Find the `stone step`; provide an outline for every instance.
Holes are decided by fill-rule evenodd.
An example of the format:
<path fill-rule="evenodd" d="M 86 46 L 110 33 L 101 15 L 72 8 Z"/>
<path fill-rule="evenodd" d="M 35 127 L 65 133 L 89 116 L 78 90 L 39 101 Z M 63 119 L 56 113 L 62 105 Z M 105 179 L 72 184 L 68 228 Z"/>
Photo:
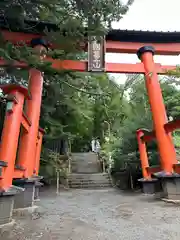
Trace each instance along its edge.
<path fill-rule="evenodd" d="M 110 184 L 100 184 L 102 185 L 98 184 L 88 184 L 90 185 L 86 184 L 87 185 L 83 184 L 82 185 L 80 184 L 74 184 L 70 185 L 69 183 L 69 187 L 72 188 L 77 188 L 75 189 L 80 188 L 89 188 L 93 189 L 104 188 L 110 188 L 113 186 Z"/>
<path fill-rule="evenodd" d="M 69 181 L 70 184 L 110 184 L 110 181 L 98 181 L 100 182 L 92 181 Z"/>
<path fill-rule="evenodd" d="M 87 175 L 96 174 L 100 172 L 98 171 L 92 171 L 86 172 L 88 171 L 84 172 L 86 171 L 79 171 L 81 172 L 77 171 L 79 170 L 75 171 L 76 170 L 72 171 L 73 173 L 80 174 L 89 174 Z"/>
<path fill-rule="evenodd" d="M 111 185 L 111 183 L 109 182 L 70 182 L 69 180 L 69 185 L 72 186 L 80 185 L 89 186 L 89 185 L 94 186 L 102 186 Z"/>
<path fill-rule="evenodd" d="M 97 173 L 91 174 L 83 173 L 79 174 L 81 173 L 72 173 L 68 176 L 71 178 L 86 179 L 86 178 L 93 179 L 105 179 L 110 178 L 109 174 L 107 173 Z"/>
<path fill-rule="evenodd" d="M 71 164 L 71 167 L 80 168 L 78 167 L 85 168 L 85 167 L 88 168 L 86 167 L 91 168 L 97 168 L 100 166 L 97 164 L 91 164 L 85 163 L 87 164 Z"/>
<path fill-rule="evenodd" d="M 85 177 L 92 178 L 103 178 L 101 177 L 105 178 L 109 178 L 109 174 L 107 173 L 102 173 L 88 174 L 84 173 L 80 174 L 76 173 L 72 173 L 68 176 L 78 178 L 87 178 Z"/>
<path fill-rule="evenodd" d="M 87 175 L 96 174 L 100 172 L 96 170 L 86 170 L 82 169 L 80 170 L 76 169 L 72 169 L 71 171 L 76 174 L 89 174 Z"/>
<path fill-rule="evenodd" d="M 74 173 L 89 173 L 87 174 L 99 173 L 100 171 L 100 166 L 97 155 L 95 153 L 89 152 L 87 153 L 74 153 L 72 154 L 71 167 L 71 171 Z"/>
<path fill-rule="evenodd" d="M 85 178 L 87 179 L 79 179 L 73 178 L 69 178 L 68 177 L 69 181 L 74 182 L 85 182 L 89 181 L 90 182 L 107 182 L 111 180 L 108 178 L 94 179 L 90 178 L 92 179 Z"/>
<path fill-rule="evenodd" d="M 68 177 L 69 180 L 74 181 L 106 181 L 111 179 L 107 177 L 106 179 L 106 177 L 100 178 L 96 178 L 88 177 L 90 178 L 86 177 L 88 178 L 82 178 Z"/>
<path fill-rule="evenodd" d="M 72 161 L 76 161 L 77 163 L 77 161 L 82 162 L 97 162 L 98 160 L 98 158 L 96 154 L 92 153 L 79 153 L 81 154 L 73 153 L 71 159 L 72 157 Z"/>
<path fill-rule="evenodd" d="M 87 153 L 73 153 L 72 156 L 71 165 L 71 169 L 72 173 L 70 175 L 68 179 L 69 181 L 69 186 L 72 188 L 88 188 L 95 189 L 97 188 L 112 187 L 110 178 L 108 174 L 106 173 L 101 173 L 100 164 L 97 155 L 94 153 L 91 152 Z"/>
<path fill-rule="evenodd" d="M 110 183 L 111 181 L 110 177 L 107 175 L 104 176 L 102 175 L 99 176 L 99 174 L 89 174 L 89 176 L 82 174 L 78 174 L 74 176 L 69 176 L 68 180 L 69 180 L 70 183 L 81 184 L 87 184 L 85 183 L 92 184 L 90 183 L 97 184 Z M 82 176 L 79 176 L 80 175 Z"/>
<path fill-rule="evenodd" d="M 72 169 L 74 170 L 70 170 L 74 173 L 81 174 L 90 174 L 88 175 L 92 174 L 96 174 L 100 172 L 96 170 L 93 170 L 89 169 L 91 170 L 79 169 L 81 170 L 77 169 Z"/>
<path fill-rule="evenodd" d="M 93 181 L 97 182 L 102 181 L 100 182 L 105 181 L 107 181 L 105 182 L 110 181 L 110 178 L 72 178 L 68 177 L 69 180 L 72 181 Z"/>
<path fill-rule="evenodd" d="M 86 158 L 83 157 L 81 158 L 71 158 L 71 162 L 96 162 L 99 160 L 95 158 L 94 159 L 92 158 L 87 157 L 89 158 L 84 157 Z"/>
<path fill-rule="evenodd" d="M 101 173 L 97 170 L 99 170 L 100 167 L 94 166 L 71 166 L 71 170 L 72 169 L 79 171 L 82 170 L 86 172 L 87 172 L 90 171 L 88 172 L 93 171 L 98 171 L 98 173 Z"/>
<path fill-rule="evenodd" d="M 80 160 L 78 161 L 83 161 L 88 160 L 93 161 L 97 160 L 97 156 L 95 155 L 72 155 L 71 159 L 73 160 L 71 161 Z"/>
<path fill-rule="evenodd" d="M 95 169 L 89 168 L 75 168 L 77 169 L 74 168 L 70 170 L 73 171 L 71 172 L 78 174 L 90 174 L 88 175 L 93 174 L 95 174 L 100 172 L 99 169 L 93 168 Z"/>
<path fill-rule="evenodd" d="M 106 187 L 112 187 L 112 185 L 110 184 L 69 184 L 69 188 L 86 188 L 91 187 L 92 188 L 96 188 L 101 187 L 99 188 Z"/>
<path fill-rule="evenodd" d="M 89 158 L 89 156 L 96 157 L 98 156 L 93 152 L 81 152 L 79 153 L 72 153 L 72 156 L 75 157 L 83 157 L 84 155 L 84 157 L 88 156 Z"/>
<path fill-rule="evenodd" d="M 106 179 L 108 180 L 102 180 L 98 181 L 94 180 L 85 180 L 87 181 L 83 180 L 77 180 L 73 181 L 75 180 L 71 181 L 73 180 L 67 180 L 71 183 L 84 184 L 88 183 L 89 184 L 93 183 L 94 185 L 94 183 L 97 184 L 95 183 L 99 184 L 103 183 L 101 184 L 106 183 L 104 184 L 109 183 L 110 183 L 110 180 Z"/>
<path fill-rule="evenodd" d="M 72 164 L 71 162 L 71 167 L 77 167 L 75 168 L 82 167 L 97 168 L 98 168 L 100 164 L 96 163 L 89 162 L 91 163 L 87 162 L 89 163 L 85 162 L 86 163 L 82 162 L 84 163 L 74 163 Z"/>
<path fill-rule="evenodd" d="M 71 166 L 97 166 L 100 164 L 96 163 L 90 162 L 85 162 L 79 163 L 77 162 L 72 164 L 71 162 Z"/>
<path fill-rule="evenodd" d="M 97 156 L 72 156 L 71 160 L 72 158 L 72 161 L 77 161 L 82 162 L 87 161 L 94 162 L 98 160 Z"/>
<path fill-rule="evenodd" d="M 100 172 L 96 174 L 92 174 L 94 176 L 109 176 L 109 173 L 104 172 Z M 83 176 L 90 175 L 90 174 L 81 174 L 71 173 L 72 176 L 76 176 L 74 175 L 78 176 L 82 176 L 85 175 Z"/>
<path fill-rule="evenodd" d="M 72 182 L 108 182 L 111 180 L 109 179 L 75 179 L 69 178 L 68 180 Z"/>
<path fill-rule="evenodd" d="M 87 161 L 74 161 L 70 163 L 72 164 L 70 165 L 97 165 L 98 163 L 99 162 Z"/>

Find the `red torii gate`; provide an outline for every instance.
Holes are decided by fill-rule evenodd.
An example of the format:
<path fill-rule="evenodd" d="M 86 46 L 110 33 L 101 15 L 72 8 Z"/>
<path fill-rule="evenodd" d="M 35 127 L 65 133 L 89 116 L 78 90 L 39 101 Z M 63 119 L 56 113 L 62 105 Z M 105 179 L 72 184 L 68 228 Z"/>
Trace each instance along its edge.
<path fill-rule="evenodd" d="M 136 55 L 138 49 L 146 45 L 152 46 L 156 50 L 156 54 L 163 55 L 178 55 L 180 51 L 180 43 L 173 42 L 163 43 L 153 43 L 149 42 L 145 43 L 137 42 L 128 42 L 124 41 L 124 42 L 109 40 L 105 42 L 105 52 L 110 53 L 135 53 Z M 114 73 L 137 73 L 141 74 L 145 73 L 144 66 L 142 63 L 131 64 L 125 63 L 105 63 L 105 72 Z M 30 45 L 32 39 L 42 38 L 44 34 L 30 34 L 19 32 L 10 32 L 7 30 L 1 30 L 2 35 L 6 41 L 9 41 L 15 45 L 19 45 L 24 44 Z M 52 63 L 52 67 L 58 70 L 64 69 L 65 70 L 79 71 L 82 72 L 87 71 L 88 62 L 86 61 L 66 60 L 62 61 L 49 58 L 46 58 L 45 60 Z M 167 70 L 168 71 L 176 69 L 176 66 L 164 66 L 156 62 L 155 67 L 157 74 L 167 74 Z M 82 43 L 82 49 L 87 52 L 87 44 Z M 22 63 L 16 63 L 16 67 L 27 67 Z M 1 59 L 0 65 L 5 67 L 6 63 Z M 51 48 L 56 48 L 56 46 L 50 45 Z M 130 31 L 126 31 L 128 35 Z M 140 34 L 144 34 L 141 31 Z M 135 33 L 137 31 L 132 31 Z"/>
<path fill-rule="evenodd" d="M 2 170 L 0 181 L 0 187 L 3 197 L 11 188 L 13 179 L 25 180 L 26 183 L 34 179 L 38 176 L 41 146 L 43 131 L 39 127 L 41 100 L 43 85 L 43 76 L 41 72 L 35 69 L 31 69 L 29 73 L 29 85 L 28 89 L 15 85 L 1 86 L 2 90 L 10 96 L 12 105 L 7 109 L 3 132 L 1 142 L 0 159 L 0 163 Z M 113 30 L 107 35 L 105 44 L 106 52 L 119 53 L 138 53 L 138 57 L 141 59 L 142 63 L 131 64 L 115 63 L 105 63 L 105 72 L 118 73 L 140 73 L 145 74 L 146 82 L 146 86 L 148 93 L 153 119 L 155 134 L 161 159 L 161 167 L 163 171 L 163 176 L 173 176 L 173 167 L 177 162 L 174 147 L 170 133 L 166 131 L 165 126 L 171 131 L 178 127 L 168 127 L 167 119 L 157 74 L 166 74 L 168 70 L 174 70 L 177 66 L 164 66 L 154 63 L 153 58 L 154 53 L 165 55 L 178 55 L 180 52 L 180 34 L 171 35 L 170 33 L 157 33 Z M 9 41 L 15 45 L 24 44 L 30 45 L 34 39 L 36 43 L 32 46 L 36 48 L 40 52 L 48 49 L 43 39 L 44 35 L 42 32 L 37 34 L 21 32 L 11 32 L 3 27 L 1 32 L 5 40 Z M 59 70 L 88 71 L 88 63 L 85 61 L 76 61 L 68 60 L 62 61 L 44 57 L 44 61 L 52 62 L 52 68 Z M 21 123 L 24 129 L 24 133 L 20 137 L 20 144 L 18 154 L 18 165 L 14 170 L 15 159 L 17 152 L 18 139 L 20 132 Z M 20 62 L 14 62 L 14 67 L 21 68 L 27 68 L 27 64 Z M 9 63 L 2 59 L 0 59 L 0 67 L 6 67 Z M 26 99 L 26 116 L 23 112 L 24 100 Z M 150 178 L 148 174 L 144 173 L 144 180 L 149 180 Z M 84 50 L 87 50 L 87 45 L 86 43 L 81 45 Z M 145 161 L 141 156 L 142 168 Z M 140 152 L 145 151 L 140 146 Z M 57 47 L 52 45 L 52 48 Z"/>

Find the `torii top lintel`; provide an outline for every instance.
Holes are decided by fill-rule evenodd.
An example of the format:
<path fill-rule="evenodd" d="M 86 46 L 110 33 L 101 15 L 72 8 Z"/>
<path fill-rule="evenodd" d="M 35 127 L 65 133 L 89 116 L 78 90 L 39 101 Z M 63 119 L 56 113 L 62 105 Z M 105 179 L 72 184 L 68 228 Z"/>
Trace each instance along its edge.
<path fill-rule="evenodd" d="M 145 45 L 150 45 L 154 47 L 156 54 L 163 55 L 179 55 L 180 51 L 180 32 L 154 32 L 146 31 L 124 30 L 112 30 L 105 36 L 106 42 L 106 52 L 119 53 L 136 53 L 139 48 Z M 20 42 L 24 42 L 28 44 L 34 38 L 46 36 L 45 31 L 49 31 L 49 32 L 58 30 L 57 26 L 51 23 L 42 22 L 38 22 L 30 20 L 25 20 L 25 28 L 19 28 L 13 31 L 9 31 L 9 26 L 4 18 L 0 17 L 0 26 L 1 32 L 5 39 L 5 40 L 10 41 L 14 44 L 16 44 Z"/>

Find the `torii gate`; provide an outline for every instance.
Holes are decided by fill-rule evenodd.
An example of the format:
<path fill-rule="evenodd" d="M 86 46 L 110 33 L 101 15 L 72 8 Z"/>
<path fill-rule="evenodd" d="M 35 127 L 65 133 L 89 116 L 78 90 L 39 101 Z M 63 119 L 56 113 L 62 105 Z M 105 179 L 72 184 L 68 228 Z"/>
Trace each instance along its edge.
<path fill-rule="evenodd" d="M 169 129 L 160 86 L 158 79 L 158 74 L 166 74 L 168 70 L 174 70 L 177 66 L 163 66 L 153 61 L 153 54 L 168 55 L 178 55 L 180 52 L 180 33 L 166 33 L 118 30 L 112 30 L 101 42 L 98 48 L 93 49 L 93 43 L 99 44 L 96 40 L 92 40 L 89 44 L 87 43 L 82 44 L 82 47 L 86 52 L 89 46 L 89 61 L 79 61 L 67 60 L 63 61 L 51 59 L 45 56 L 40 60 L 51 62 L 53 68 L 58 70 L 87 71 L 118 73 L 141 73 L 145 75 L 147 90 L 153 118 L 154 130 L 158 145 L 161 161 L 161 168 L 163 171 L 163 177 L 173 177 L 173 166 L 177 163 L 174 146 L 172 140 L 171 135 L 167 129 Z M 1 140 L 0 161 L 1 174 L 0 179 L 1 199 L 0 204 L 9 204 L 8 213 L 4 214 L 0 212 L 0 217 L 6 215 L 6 220 L 0 221 L 0 225 L 6 223 L 11 219 L 11 201 L 7 201 L 7 196 L 14 196 L 15 192 L 12 189 L 13 178 L 16 185 L 25 187 L 24 195 L 16 198 L 15 204 L 15 208 L 28 207 L 32 205 L 34 184 L 38 176 L 41 146 L 42 142 L 43 130 L 39 128 L 39 124 L 41 101 L 43 86 L 43 74 L 38 70 L 34 69 L 30 69 L 29 74 L 29 85 L 28 89 L 22 86 L 16 85 L 6 85 L 1 86 L 2 90 L 8 95 L 10 101 L 6 110 L 6 116 Z M 24 21 L 29 26 L 36 26 L 27 28 L 38 33 L 29 32 L 25 29 L 21 29 L 17 32 L 10 32 L 6 27 L 4 23 L 0 23 L 1 32 L 4 39 L 16 45 L 21 43 L 29 45 L 37 49 L 39 53 L 47 50 L 48 45 L 44 38 L 43 29 L 53 30 L 58 28 L 52 24 L 46 23 L 38 23 L 34 21 Z M 139 58 L 141 59 L 141 63 L 132 64 L 114 63 L 104 63 L 104 56 L 105 52 L 118 53 L 137 53 Z M 18 163 L 15 167 L 15 161 L 21 124 L 23 127 L 23 132 L 20 137 L 20 143 L 18 153 Z M 20 62 L 14 62 L 14 67 L 19 68 L 26 68 L 27 64 Z M 4 59 L 0 59 L 0 67 L 6 67 L 8 63 Z M 150 181 L 151 176 L 144 174 L 144 180 Z M 26 112 L 23 112 L 24 102 L 26 99 Z M 144 169 L 144 160 L 141 153 L 142 168 Z M 142 154 L 141 140 L 140 138 L 140 151 Z M 57 46 L 50 45 L 51 49 Z"/>

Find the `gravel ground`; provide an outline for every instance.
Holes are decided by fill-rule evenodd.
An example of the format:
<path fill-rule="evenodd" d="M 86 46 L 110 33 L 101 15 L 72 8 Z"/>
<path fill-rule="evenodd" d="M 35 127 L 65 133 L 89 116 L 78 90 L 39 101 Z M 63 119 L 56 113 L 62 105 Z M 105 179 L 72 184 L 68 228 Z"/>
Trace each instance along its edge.
<path fill-rule="evenodd" d="M 47 191 L 42 193 L 39 212 L 30 217 L 21 217 L 21 219 L 16 219 L 16 224 L 12 231 L 1 233 L 0 239 L 5 240 L 34 240 L 38 239 L 47 240 L 117 240 L 171 240 L 176 240 L 180 239 L 180 207 L 159 201 L 156 201 L 149 197 L 146 197 L 140 194 L 126 193 L 113 189 L 108 189 L 106 190 L 77 190 L 61 192 L 59 196 L 56 196 L 55 191 Z"/>

